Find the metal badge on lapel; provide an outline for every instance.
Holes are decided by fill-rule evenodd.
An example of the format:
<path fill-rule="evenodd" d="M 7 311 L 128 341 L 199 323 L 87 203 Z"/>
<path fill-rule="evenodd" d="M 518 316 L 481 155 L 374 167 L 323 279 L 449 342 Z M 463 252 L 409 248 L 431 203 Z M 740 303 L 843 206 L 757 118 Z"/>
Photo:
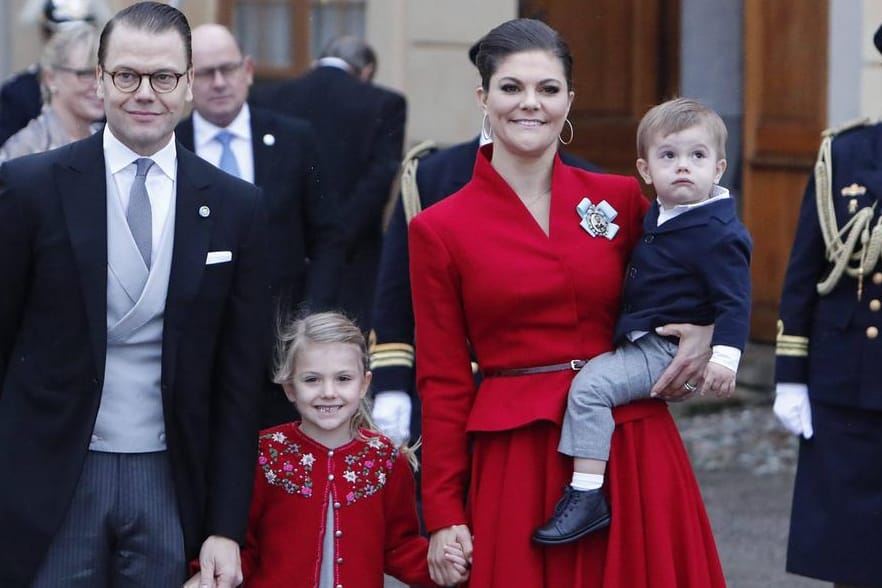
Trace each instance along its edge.
<path fill-rule="evenodd" d="M 859 185 L 857 183 L 853 183 L 849 186 L 843 187 L 841 190 L 841 195 L 845 197 L 851 197 L 862 196 L 866 194 L 867 189 L 865 186 Z"/>
<path fill-rule="evenodd" d="M 209 217 L 210 213 L 210 208 L 204 205 L 199 208 L 198 213 L 200 217 L 205 218 Z"/>
<path fill-rule="evenodd" d="M 595 206 L 587 197 L 580 202 L 576 208 L 581 219 L 580 226 L 593 237 L 603 236 L 610 240 L 614 238 L 620 227 L 612 222 L 618 214 L 616 210 L 604 200 Z"/>
<path fill-rule="evenodd" d="M 267 146 L 271 146 L 275 144 L 275 139 L 274 135 L 268 133 L 268 134 L 263 135 L 262 139 L 264 144 Z"/>

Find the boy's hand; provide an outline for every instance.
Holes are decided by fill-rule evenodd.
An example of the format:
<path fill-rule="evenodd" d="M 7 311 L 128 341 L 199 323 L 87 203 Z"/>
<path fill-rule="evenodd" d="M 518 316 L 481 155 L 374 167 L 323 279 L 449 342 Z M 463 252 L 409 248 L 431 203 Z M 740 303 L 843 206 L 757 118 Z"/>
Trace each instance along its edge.
<path fill-rule="evenodd" d="M 729 398 L 735 390 L 736 373 L 729 368 L 713 362 L 708 362 L 704 372 L 704 385 L 701 393 L 709 392 L 714 393 L 719 397 Z"/>

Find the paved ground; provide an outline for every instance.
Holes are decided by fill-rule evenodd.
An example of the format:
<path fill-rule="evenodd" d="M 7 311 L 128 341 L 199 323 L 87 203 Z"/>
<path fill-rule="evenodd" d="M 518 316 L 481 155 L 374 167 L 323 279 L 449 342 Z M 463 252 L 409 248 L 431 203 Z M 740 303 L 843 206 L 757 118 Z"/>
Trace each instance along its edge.
<path fill-rule="evenodd" d="M 830 584 L 785 573 L 785 557 L 797 441 L 777 424 L 771 411 L 773 355 L 772 347 L 753 345 L 748 348 L 739 373 L 739 387 L 733 399 L 722 401 L 711 398 L 700 398 L 673 405 L 672 409 L 696 472 L 714 532 L 729 588 L 829 588 Z M 401 588 L 405 586 L 389 578 L 385 588 Z"/>

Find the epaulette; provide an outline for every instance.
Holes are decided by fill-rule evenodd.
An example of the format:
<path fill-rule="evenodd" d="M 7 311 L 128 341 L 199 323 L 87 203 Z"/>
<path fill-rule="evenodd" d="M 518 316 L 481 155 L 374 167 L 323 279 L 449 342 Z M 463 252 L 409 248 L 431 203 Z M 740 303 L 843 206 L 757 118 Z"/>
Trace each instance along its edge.
<path fill-rule="evenodd" d="M 874 124 L 877 122 L 867 117 L 862 117 L 864 118 L 855 119 L 848 121 L 840 125 L 823 130 L 821 136 L 825 138 L 835 136 L 849 130 L 856 128 Z"/>
<path fill-rule="evenodd" d="M 422 208 L 416 180 L 417 169 L 419 160 L 437 149 L 436 144 L 432 141 L 428 140 L 420 143 L 407 152 L 401 164 L 401 177 L 400 181 L 402 202 L 405 214 L 407 224 Z"/>

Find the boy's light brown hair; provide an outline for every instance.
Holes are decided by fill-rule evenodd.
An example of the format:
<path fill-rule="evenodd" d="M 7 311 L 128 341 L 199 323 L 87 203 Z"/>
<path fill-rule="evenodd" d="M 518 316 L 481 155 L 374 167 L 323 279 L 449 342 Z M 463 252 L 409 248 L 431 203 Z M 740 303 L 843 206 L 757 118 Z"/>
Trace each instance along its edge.
<path fill-rule="evenodd" d="M 663 137 L 699 125 L 704 126 L 712 138 L 713 142 L 711 146 L 716 152 L 718 159 L 724 159 L 726 155 L 727 128 L 720 116 L 712 109 L 695 99 L 682 97 L 666 101 L 651 108 L 643 117 L 639 124 L 637 131 L 637 150 L 638 158 L 646 159 L 650 143 L 658 136 Z"/>

